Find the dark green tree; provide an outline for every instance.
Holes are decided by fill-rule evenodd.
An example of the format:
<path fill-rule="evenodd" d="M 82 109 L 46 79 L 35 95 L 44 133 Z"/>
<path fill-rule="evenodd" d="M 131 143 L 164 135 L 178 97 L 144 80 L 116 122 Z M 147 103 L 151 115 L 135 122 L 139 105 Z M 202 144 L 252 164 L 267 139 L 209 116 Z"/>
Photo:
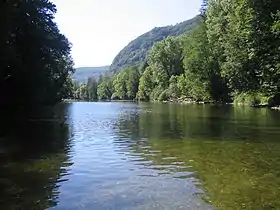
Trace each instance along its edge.
<path fill-rule="evenodd" d="M 100 100 L 106 100 L 111 99 L 112 95 L 114 92 L 113 81 L 111 77 L 107 76 L 104 76 L 100 78 L 99 83 L 97 89 L 97 93 L 99 101 Z"/>
<path fill-rule="evenodd" d="M 279 1 L 274 0 L 270 1 L 256 0 L 243 0 L 230 2 L 225 0 L 218 1 L 210 0 L 207 12 L 207 17 L 206 21 L 208 30 L 207 31 L 209 42 L 218 61 L 221 68 L 221 75 L 226 78 L 235 95 L 244 94 L 254 99 L 254 104 L 263 103 L 267 103 L 269 99 L 279 94 L 279 54 L 278 52 L 280 44 L 277 35 L 277 29 L 278 17 L 280 6 Z"/>
<path fill-rule="evenodd" d="M 147 67 L 140 78 L 139 85 L 139 89 L 137 95 L 138 100 L 140 100 L 147 101 L 151 99 L 150 97 L 153 89 L 155 88 L 155 83 L 153 79 L 153 71 L 151 67 Z"/>
<path fill-rule="evenodd" d="M 126 83 L 128 80 L 128 72 L 126 69 L 121 71 L 113 78 L 113 85 L 114 91 L 112 97 L 112 99 L 119 99 L 123 100 L 127 99 L 127 90 Z"/>
<path fill-rule="evenodd" d="M 180 43 L 179 39 L 168 37 L 168 38 L 162 41 L 155 44 L 150 53 L 148 57 L 148 62 L 149 64 L 152 68 L 155 73 L 156 78 L 156 81 L 160 87 L 164 89 L 168 88 L 169 84 L 169 79 L 170 79 L 172 75 L 179 75 L 183 73 L 182 50 L 181 41 Z"/>
<path fill-rule="evenodd" d="M 187 35 L 184 41 L 184 58 L 185 78 L 186 80 L 185 85 L 185 90 L 184 92 L 188 93 L 188 97 L 197 100 L 206 100 L 223 102 L 229 98 L 228 95 L 229 91 L 226 84 L 226 80 L 221 77 L 220 72 L 220 67 L 218 62 L 212 50 L 212 47 L 209 42 L 206 34 L 207 28 L 205 23 L 201 22 L 199 26 Z"/>
<path fill-rule="evenodd" d="M 92 77 L 88 79 L 87 84 L 87 88 L 89 96 L 89 100 L 93 101 L 98 99 L 97 89 L 98 85 L 98 84 L 95 78 Z"/>
<path fill-rule="evenodd" d="M 54 21 L 54 15 L 56 11 L 55 5 L 47 0 L 35 0 L 31 1 L 25 0 L 15 0 L 11 1 L 2 1 L 0 7 L 1 21 L 0 50 L 1 50 L 0 75 L 1 103 L 2 110 L 10 109 L 14 110 L 32 108 L 42 105 L 52 105 L 64 98 L 70 96 L 67 92 L 69 90 L 69 77 L 73 70 L 73 62 L 70 56 L 71 45 L 65 36 L 60 33 L 58 28 Z"/>
<path fill-rule="evenodd" d="M 127 94 L 128 99 L 133 100 L 135 99 L 138 91 L 139 83 L 140 76 L 138 68 L 136 66 L 131 68 L 130 68 L 127 70 L 128 78 L 126 82 L 126 86 Z"/>

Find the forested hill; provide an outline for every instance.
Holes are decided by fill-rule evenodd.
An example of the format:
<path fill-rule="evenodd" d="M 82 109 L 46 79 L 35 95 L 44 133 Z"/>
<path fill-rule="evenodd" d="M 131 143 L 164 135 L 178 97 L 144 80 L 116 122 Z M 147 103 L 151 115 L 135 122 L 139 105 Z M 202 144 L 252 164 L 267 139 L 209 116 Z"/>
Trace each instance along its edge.
<path fill-rule="evenodd" d="M 172 101 L 228 103 L 245 104 L 253 106 L 280 106 L 280 7 L 279 0 L 271 0 L 264 5 L 262 0 L 256 0 L 252 2 L 248 0 L 241 1 L 215 0 L 204 0 L 201 10 L 201 21 L 195 19 L 188 23 L 189 29 L 194 27 L 182 36 L 174 37 L 168 37 L 155 43 L 148 54 L 147 51 L 153 42 L 168 35 L 181 33 L 173 27 L 157 28 L 142 36 L 131 43 L 116 59 L 112 69 L 119 62 L 119 66 L 131 65 L 121 69 L 115 75 L 103 77 L 98 81 L 91 80 L 85 85 L 76 89 L 74 97 L 86 100 L 117 100 Z M 133 66 L 132 63 L 143 61 L 147 53 L 147 59 L 144 66 Z"/>
<path fill-rule="evenodd" d="M 76 68 L 75 72 L 72 77 L 73 79 L 74 80 L 80 83 L 84 83 L 87 82 L 88 78 L 93 77 L 96 79 L 97 79 L 101 76 L 99 75 L 104 75 L 105 73 L 109 71 L 109 66 L 102 66 L 98 67 L 82 67 Z"/>
<path fill-rule="evenodd" d="M 178 36 L 193 28 L 196 26 L 200 17 L 197 16 L 189 20 L 174 25 L 163 27 L 157 27 L 133 40 L 123 49 L 119 53 L 114 59 L 110 67 L 110 71 L 117 72 L 122 69 L 129 66 L 138 65 L 145 60 L 147 53 L 155 43 L 164 39 L 169 36 Z"/>

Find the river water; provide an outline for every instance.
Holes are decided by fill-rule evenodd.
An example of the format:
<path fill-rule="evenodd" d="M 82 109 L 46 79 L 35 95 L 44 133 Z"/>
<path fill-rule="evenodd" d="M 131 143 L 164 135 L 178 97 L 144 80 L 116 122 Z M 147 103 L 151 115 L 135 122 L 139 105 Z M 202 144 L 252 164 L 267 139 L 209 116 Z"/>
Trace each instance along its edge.
<path fill-rule="evenodd" d="M 34 116 L 22 123 L 16 124 L 5 136 L 0 138 L 0 209 L 192 209 L 280 209 L 280 112 L 267 109 L 257 109 L 245 107 L 202 105 L 188 105 L 136 103 L 96 103 L 77 102 L 61 104 L 42 115 Z"/>

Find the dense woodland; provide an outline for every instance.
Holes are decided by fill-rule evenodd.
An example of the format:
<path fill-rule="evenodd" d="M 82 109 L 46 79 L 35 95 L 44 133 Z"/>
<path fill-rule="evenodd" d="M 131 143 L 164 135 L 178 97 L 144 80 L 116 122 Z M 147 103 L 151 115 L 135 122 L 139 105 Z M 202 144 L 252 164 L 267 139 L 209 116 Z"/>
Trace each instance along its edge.
<path fill-rule="evenodd" d="M 54 20 L 56 9 L 55 5 L 48 0 L 14 0 L 12 1 L 1 1 L 0 5 L 1 23 L 0 46 L 1 55 L 0 64 L 0 88 L 2 92 L 0 105 L 2 114 L 14 113 L 20 110 L 24 112 L 38 107 L 44 105 L 52 105 L 60 101 L 71 96 L 72 86 L 71 75 L 73 71 L 73 62 L 70 55 L 71 45 L 65 36 L 61 34 Z"/>
<path fill-rule="evenodd" d="M 10 111 L 31 109 L 43 105 L 52 105 L 60 101 L 64 98 L 71 98 L 85 100 L 126 100 L 163 101 L 183 99 L 192 101 L 227 102 L 234 101 L 253 105 L 262 104 L 279 105 L 280 81 L 280 0 L 234 0 L 230 1 L 222 0 L 211 0 L 203 2 L 200 18 L 193 19 L 184 25 L 184 29 L 180 29 L 180 24 L 167 29 L 172 35 L 178 35 L 184 30 L 188 31 L 177 37 L 169 36 L 154 44 L 148 54 L 141 58 L 145 62 L 138 66 L 133 63 L 127 63 L 126 67 L 112 76 L 101 76 L 98 80 L 90 77 L 85 85 L 75 84 L 71 79 L 73 68 L 73 62 L 70 55 L 71 45 L 65 36 L 61 34 L 54 20 L 56 9 L 54 4 L 47 0 L 1 1 L 0 11 L 2 15 L 1 23 L 2 29 L 0 37 L 1 58 L 0 63 L 1 110 Z M 192 30 L 185 29 L 191 25 Z M 196 24 L 194 28 L 194 19 Z"/>
<path fill-rule="evenodd" d="M 225 103 L 234 101 L 238 103 L 253 105 L 268 104 L 272 106 L 279 104 L 280 84 L 280 4 L 279 0 L 234 0 L 230 1 L 222 0 L 211 0 L 203 2 L 201 10 L 201 19 L 197 21 L 197 26 L 192 30 L 179 37 L 169 37 L 154 44 L 147 57 L 145 65 L 128 67 L 111 77 L 103 77 L 99 80 L 89 79 L 87 83 L 76 87 L 74 96 L 78 99 L 90 100 L 107 99 L 133 99 L 149 101 L 153 100 L 166 101 L 182 98 L 193 101 L 201 101 Z"/>

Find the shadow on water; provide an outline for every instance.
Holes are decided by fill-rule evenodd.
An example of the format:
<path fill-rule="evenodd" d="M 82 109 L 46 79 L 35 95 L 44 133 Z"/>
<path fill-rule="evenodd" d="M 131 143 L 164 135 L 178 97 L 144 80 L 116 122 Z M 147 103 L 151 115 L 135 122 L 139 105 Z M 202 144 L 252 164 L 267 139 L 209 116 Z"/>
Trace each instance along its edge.
<path fill-rule="evenodd" d="M 280 209 L 280 129 L 280 113 L 267 109 L 253 109 L 248 107 L 214 106 L 189 106 L 156 104 L 149 106 L 144 104 L 139 110 L 121 115 L 119 119 L 117 133 L 125 140 L 114 142 L 130 159 L 135 159 L 142 169 L 152 169 L 154 173 L 147 172 L 157 177 L 170 173 L 175 179 L 195 179 L 195 185 L 205 191 L 204 199 L 218 209 Z"/>
<path fill-rule="evenodd" d="M 0 142 L 0 209 L 44 209 L 57 204 L 58 200 L 60 183 L 67 180 L 66 175 L 68 174 L 67 169 L 72 163 L 70 155 L 71 145 L 70 139 L 71 133 L 71 122 L 69 116 L 71 104 L 61 104 L 54 108 L 44 109 L 25 116 L 25 118 L 18 118 L 14 121 L 10 119 L 6 121 L 6 125 L 1 127 Z"/>

